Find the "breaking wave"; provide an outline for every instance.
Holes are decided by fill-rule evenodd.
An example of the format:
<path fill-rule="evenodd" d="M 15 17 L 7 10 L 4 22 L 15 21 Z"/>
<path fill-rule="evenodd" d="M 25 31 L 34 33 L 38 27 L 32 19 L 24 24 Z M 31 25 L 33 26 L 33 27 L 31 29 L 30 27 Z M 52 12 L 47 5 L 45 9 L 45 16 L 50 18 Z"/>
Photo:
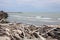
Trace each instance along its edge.
<path fill-rule="evenodd" d="M 48 22 L 58 22 L 55 20 L 53 20 L 53 18 L 41 16 L 27 16 L 15 15 L 10 15 L 11 19 L 16 20 L 14 19 L 18 20 L 22 20 L 33 21 L 37 21 Z M 60 18 L 57 19 L 60 20 Z"/>
<path fill-rule="evenodd" d="M 60 20 L 60 18 L 57 19 Z"/>
<path fill-rule="evenodd" d="M 30 16 L 32 17 L 26 17 L 29 19 L 44 19 L 42 20 L 49 19 L 53 19 L 51 18 L 39 16 L 34 16 L 36 17 Z"/>

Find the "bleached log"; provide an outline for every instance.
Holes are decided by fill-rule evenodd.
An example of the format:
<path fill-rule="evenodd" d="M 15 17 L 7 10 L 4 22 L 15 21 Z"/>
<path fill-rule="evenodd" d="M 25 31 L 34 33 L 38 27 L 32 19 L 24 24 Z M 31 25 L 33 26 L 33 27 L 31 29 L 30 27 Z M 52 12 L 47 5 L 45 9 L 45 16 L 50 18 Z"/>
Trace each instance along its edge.
<path fill-rule="evenodd" d="M 46 40 L 46 38 L 45 38 L 40 35 L 39 34 L 38 32 L 37 34 L 41 40 Z"/>
<path fill-rule="evenodd" d="M 52 28 L 54 29 L 49 30 L 45 33 L 40 34 L 43 35 L 44 35 L 50 32 L 55 29 L 57 28 Z"/>

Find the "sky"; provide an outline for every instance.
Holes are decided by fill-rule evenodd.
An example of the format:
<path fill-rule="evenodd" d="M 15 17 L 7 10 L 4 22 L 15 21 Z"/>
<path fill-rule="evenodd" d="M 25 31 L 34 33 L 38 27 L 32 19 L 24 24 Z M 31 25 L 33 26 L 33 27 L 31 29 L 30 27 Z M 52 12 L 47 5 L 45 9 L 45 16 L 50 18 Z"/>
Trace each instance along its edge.
<path fill-rule="evenodd" d="M 0 0 L 0 10 L 6 11 L 9 12 L 60 12 L 60 0 Z"/>

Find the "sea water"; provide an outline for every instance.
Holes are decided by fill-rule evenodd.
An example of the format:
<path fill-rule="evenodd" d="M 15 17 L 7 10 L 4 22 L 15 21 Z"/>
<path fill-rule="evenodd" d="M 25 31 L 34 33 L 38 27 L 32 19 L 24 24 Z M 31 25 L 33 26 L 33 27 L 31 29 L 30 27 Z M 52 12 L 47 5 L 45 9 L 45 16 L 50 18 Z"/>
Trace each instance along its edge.
<path fill-rule="evenodd" d="M 9 18 L 8 16 L 8 21 L 13 22 L 21 23 L 32 24 L 40 25 L 43 24 L 55 24 L 53 25 L 58 24 L 60 24 L 60 13 L 52 12 L 8 12 Z"/>

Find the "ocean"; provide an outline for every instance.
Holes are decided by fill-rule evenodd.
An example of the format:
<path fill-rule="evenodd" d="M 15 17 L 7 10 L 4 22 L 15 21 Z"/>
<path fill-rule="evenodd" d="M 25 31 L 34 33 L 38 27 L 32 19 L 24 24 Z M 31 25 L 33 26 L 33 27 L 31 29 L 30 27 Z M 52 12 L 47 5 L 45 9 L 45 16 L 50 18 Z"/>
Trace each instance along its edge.
<path fill-rule="evenodd" d="M 11 22 L 23 23 L 30 24 L 39 25 L 48 24 L 51 25 L 49 24 L 53 25 L 60 24 L 60 13 L 55 13 L 57 12 L 53 13 L 55 12 L 8 12 L 9 17 L 8 18 L 7 20 Z"/>

